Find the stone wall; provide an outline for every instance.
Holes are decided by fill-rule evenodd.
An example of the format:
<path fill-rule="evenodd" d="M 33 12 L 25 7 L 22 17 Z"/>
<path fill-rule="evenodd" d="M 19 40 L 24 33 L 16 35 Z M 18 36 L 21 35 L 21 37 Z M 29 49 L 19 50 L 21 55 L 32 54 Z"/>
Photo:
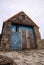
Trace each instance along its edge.
<path fill-rule="evenodd" d="M 11 27 L 10 29 L 11 25 L 11 22 L 5 22 L 5 25 L 4 23 L 2 34 L 1 45 L 3 49 L 3 50 L 7 50 L 7 51 L 11 49 L 10 46 L 11 48 L 10 43 L 11 31 Z M 44 48 L 44 42 L 43 44 L 44 41 L 42 40 L 41 39 L 39 31 L 39 28 L 35 26 L 34 25 L 35 37 L 35 38 L 38 50 L 39 49 Z M 42 44 L 42 45 L 41 46 L 41 44 Z"/>
<path fill-rule="evenodd" d="M 41 46 L 40 45 L 41 49 L 44 49 L 44 39 L 41 39 L 39 42 L 39 43 Z"/>
<path fill-rule="evenodd" d="M 2 34 L 1 45 L 3 49 L 4 50 L 9 51 L 7 50 L 11 50 L 10 40 L 11 34 L 11 22 L 5 22 L 5 25 L 4 23 Z M 41 39 L 39 31 L 39 28 L 35 26 L 34 25 L 35 36 L 36 44 L 38 49 L 42 48 L 41 47 L 41 42 L 40 44 Z M 24 45 L 23 44 L 23 46 L 24 46 Z"/>
<path fill-rule="evenodd" d="M 1 45 L 1 33 L 0 35 L 0 47 Z"/>
<path fill-rule="evenodd" d="M 40 42 L 41 38 L 40 34 L 39 29 L 38 27 L 34 26 L 35 36 L 37 47 L 39 50 L 41 47 L 41 46 Z"/>
<path fill-rule="evenodd" d="M 10 50 L 10 37 L 11 33 L 10 35 L 11 30 L 10 29 L 11 23 L 10 22 L 6 22 L 3 27 L 2 36 L 1 43 L 1 47 L 2 45 L 3 50 Z"/>
<path fill-rule="evenodd" d="M 1 47 L 1 42 L 2 34 L 0 34 L 0 50 L 2 50 Z"/>

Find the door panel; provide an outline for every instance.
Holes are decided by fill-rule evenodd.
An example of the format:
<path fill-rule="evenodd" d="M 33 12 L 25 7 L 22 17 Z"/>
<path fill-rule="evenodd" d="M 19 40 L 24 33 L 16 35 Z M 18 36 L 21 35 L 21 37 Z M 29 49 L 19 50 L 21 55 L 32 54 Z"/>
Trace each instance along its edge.
<path fill-rule="evenodd" d="M 28 30 L 28 34 L 30 39 L 30 46 L 31 48 L 35 48 L 35 41 L 34 32 L 32 27 L 31 26 Z"/>
<path fill-rule="evenodd" d="M 12 33 L 11 38 L 11 48 L 14 50 L 21 50 L 22 49 L 21 42 L 21 36 L 19 32 L 12 32 L 11 35 Z"/>
<path fill-rule="evenodd" d="M 21 39 L 22 49 L 26 49 L 27 48 L 26 39 L 26 28 L 22 26 L 19 26 L 19 30 L 21 33 Z"/>
<path fill-rule="evenodd" d="M 22 49 L 21 40 L 21 33 L 19 32 L 14 32 L 16 31 L 16 27 L 12 25 L 11 28 L 11 49 L 14 50 L 21 50 Z"/>
<path fill-rule="evenodd" d="M 35 48 L 36 47 L 35 42 L 34 32 L 33 27 L 20 26 L 19 25 L 19 29 L 21 33 L 21 36 L 22 48 L 28 48 L 26 49 Z"/>
<path fill-rule="evenodd" d="M 22 30 L 22 48 L 25 49 L 27 48 L 26 39 L 26 30 Z"/>
<path fill-rule="evenodd" d="M 32 48 L 30 46 L 30 37 L 28 33 L 28 30 L 26 30 L 26 37 L 27 49 L 28 49 Z"/>
<path fill-rule="evenodd" d="M 16 26 L 15 25 L 11 25 L 11 32 L 16 32 Z"/>

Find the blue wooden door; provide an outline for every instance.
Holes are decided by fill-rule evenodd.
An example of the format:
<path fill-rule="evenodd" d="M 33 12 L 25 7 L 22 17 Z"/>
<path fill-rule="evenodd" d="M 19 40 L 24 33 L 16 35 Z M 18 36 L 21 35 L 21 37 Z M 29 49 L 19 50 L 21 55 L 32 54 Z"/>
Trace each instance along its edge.
<path fill-rule="evenodd" d="M 29 26 L 30 27 L 26 26 L 19 26 L 19 30 L 21 31 L 22 35 L 22 41 L 21 41 L 23 46 L 25 47 L 26 47 L 26 44 L 28 41 L 28 46 L 29 44 L 30 43 L 30 48 L 36 48 L 35 40 L 35 36 L 34 32 L 33 27 Z M 29 41 L 30 39 L 30 42 Z M 23 45 L 23 43 L 24 43 L 24 44 Z M 26 42 L 26 41 L 27 41 L 27 42 Z M 25 46 L 24 46 L 24 45 L 25 45 Z"/>
<path fill-rule="evenodd" d="M 21 50 L 22 49 L 21 40 L 21 36 L 20 32 L 16 32 L 16 27 L 17 26 L 13 25 L 11 27 L 11 49 L 14 50 Z"/>

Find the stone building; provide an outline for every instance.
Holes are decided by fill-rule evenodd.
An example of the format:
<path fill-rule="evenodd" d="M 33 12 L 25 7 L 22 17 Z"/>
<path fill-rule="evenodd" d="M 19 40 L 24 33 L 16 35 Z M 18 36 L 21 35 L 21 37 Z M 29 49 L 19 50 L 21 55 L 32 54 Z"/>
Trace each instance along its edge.
<path fill-rule="evenodd" d="M 25 13 L 21 11 L 21 12 L 15 15 L 8 19 L 9 20 L 4 21 L 2 31 L 2 35 L 0 47 L 2 50 L 7 50 L 5 51 L 14 50 L 19 50 L 32 49 L 40 49 L 41 47 L 40 41 L 41 39 L 39 31 L 39 27 L 28 17 Z"/>

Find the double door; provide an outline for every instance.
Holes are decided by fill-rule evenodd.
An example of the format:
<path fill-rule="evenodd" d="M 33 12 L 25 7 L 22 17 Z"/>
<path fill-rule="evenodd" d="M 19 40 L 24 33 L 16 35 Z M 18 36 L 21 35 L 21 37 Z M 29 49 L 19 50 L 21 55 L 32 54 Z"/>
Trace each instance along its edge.
<path fill-rule="evenodd" d="M 14 50 L 20 50 L 30 48 L 35 48 L 36 44 L 35 46 L 35 41 L 34 32 L 32 27 L 21 26 L 11 25 L 11 49 Z"/>

